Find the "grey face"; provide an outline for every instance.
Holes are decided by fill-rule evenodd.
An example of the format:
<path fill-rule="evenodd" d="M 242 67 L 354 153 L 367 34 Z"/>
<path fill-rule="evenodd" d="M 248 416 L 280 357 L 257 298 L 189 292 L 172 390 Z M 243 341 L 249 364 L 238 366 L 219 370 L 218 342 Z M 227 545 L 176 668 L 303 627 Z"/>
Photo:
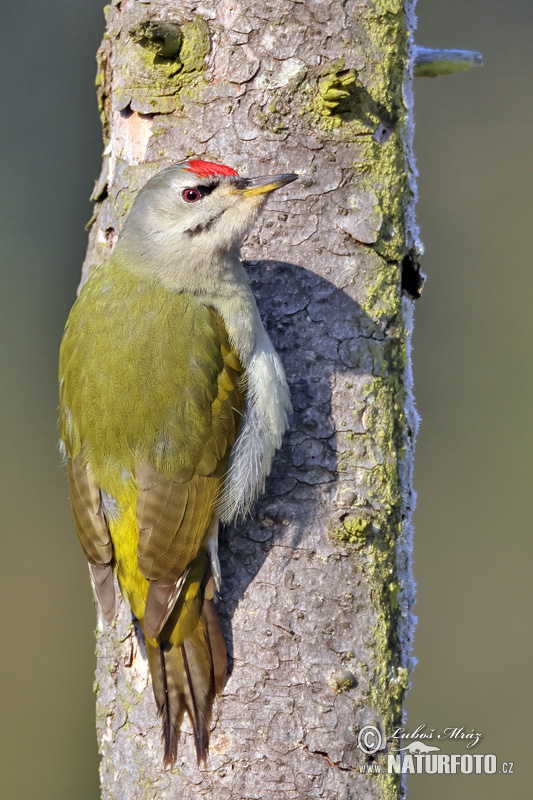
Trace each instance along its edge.
<path fill-rule="evenodd" d="M 119 239 L 144 257 L 163 259 L 186 260 L 192 265 L 215 260 L 227 253 L 237 251 L 255 218 L 271 192 L 296 179 L 298 175 L 286 174 L 254 178 L 243 178 L 237 175 L 217 174 L 200 175 L 190 171 L 186 164 L 170 166 L 153 177 L 139 192 Z"/>

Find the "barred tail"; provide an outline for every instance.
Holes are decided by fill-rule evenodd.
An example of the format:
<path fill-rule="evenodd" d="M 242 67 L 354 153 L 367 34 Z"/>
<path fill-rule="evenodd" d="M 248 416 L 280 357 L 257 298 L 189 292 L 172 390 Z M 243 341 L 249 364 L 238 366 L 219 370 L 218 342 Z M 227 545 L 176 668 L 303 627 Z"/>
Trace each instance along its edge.
<path fill-rule="evenodd" d="M 157 707 L 163 723 L 164 759 L 165 766 L 174 765 L 177 757 L 177 747 L 184 713 L 188 713 L 193 729 L 198 764 L 207 759 L 209 740 L 209 729 L 214 699 L 223 689 L 226 675 L 226 649 L 213 600 L 205 599 L 201 616 L 193 634 L 180 645 L 161 645 L 156 647 L 147 643 L 147 653 Z"/>

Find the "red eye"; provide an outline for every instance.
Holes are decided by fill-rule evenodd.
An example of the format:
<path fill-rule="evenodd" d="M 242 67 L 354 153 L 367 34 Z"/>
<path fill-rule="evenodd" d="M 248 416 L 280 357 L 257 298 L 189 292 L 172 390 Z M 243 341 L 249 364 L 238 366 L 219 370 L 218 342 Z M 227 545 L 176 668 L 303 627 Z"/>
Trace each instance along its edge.
<path fill-rule="evenodd" d="M 200 193 L 195 189 L 185 189 L 182 196 L 184 200 L 189 203 L 196 202 L 200 197 Z"/>

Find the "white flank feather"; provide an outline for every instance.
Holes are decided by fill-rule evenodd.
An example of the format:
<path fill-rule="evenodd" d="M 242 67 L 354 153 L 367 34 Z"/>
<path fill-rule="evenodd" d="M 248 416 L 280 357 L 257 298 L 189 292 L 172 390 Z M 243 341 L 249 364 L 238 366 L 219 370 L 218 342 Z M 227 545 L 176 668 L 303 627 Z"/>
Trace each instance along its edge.
<path fill-rule="evenodd" d="M 261 326 L 257 342 L 246 368 L 247 384 L 247 394 L 239 436 L 232 450 L 228 473 L 219 504 L 220 519 L 225 523 L 248 514 L 258 496 L 264 491 L 266 478 L 270 472 L 275 452 L 281 445 L 282 437 L 287 425 L 288 415 L 291 411 L 290 395 L 283 367 L 268 336 Z"/>

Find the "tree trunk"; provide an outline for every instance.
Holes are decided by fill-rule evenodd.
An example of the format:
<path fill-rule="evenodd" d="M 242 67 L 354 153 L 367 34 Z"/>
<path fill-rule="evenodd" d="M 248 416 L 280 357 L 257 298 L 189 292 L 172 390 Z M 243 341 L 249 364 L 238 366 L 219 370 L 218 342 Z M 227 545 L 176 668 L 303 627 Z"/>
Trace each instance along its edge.
<path fill-rule="evenodd" d="M 274 195 L 244 248 L 258 305 L 290 381 L 294 408 L 290 429 L 253 518 L 221 533 L 222 589 L 218 608 L 229 651 L 230 677 L 214 711 L 208 767 L 197 769 L 191 733 L 185 722 L 175 770 L 163 771 L 161 736 L 142 640 L 124 603 L 113 627 L 99 621 L 97 633 L 97 729 L 101 757 L 102 796 L 106 800 L 296 798 L 397 798 L 402 790 L 397 776 L 363 774 L 369 761 L 384 765 L 394 729 L 401 724 L 413 626 L 410 557 L 413 440 L 417 422 L 411 394 L 409 350 L 413 301 L 419 290 L 411 149 L 409 53 L 413 24 L 413 0 L 296 0 L 173 2 L 169 0 L 116 0 L 106 8 L 107 30 L 99 52 L 98 93 L 106 146 L 102 173 L 94 192 L 95 208 L 83 278 L 108 255 L 137 190 L 161 167 L 193 155 L 233 166 L 246 176 L 298 171 L 300 180 Z M 374 725 L 383 737 L 380 749 L 369 757 L 358 745 L 361 729 Z"/>

